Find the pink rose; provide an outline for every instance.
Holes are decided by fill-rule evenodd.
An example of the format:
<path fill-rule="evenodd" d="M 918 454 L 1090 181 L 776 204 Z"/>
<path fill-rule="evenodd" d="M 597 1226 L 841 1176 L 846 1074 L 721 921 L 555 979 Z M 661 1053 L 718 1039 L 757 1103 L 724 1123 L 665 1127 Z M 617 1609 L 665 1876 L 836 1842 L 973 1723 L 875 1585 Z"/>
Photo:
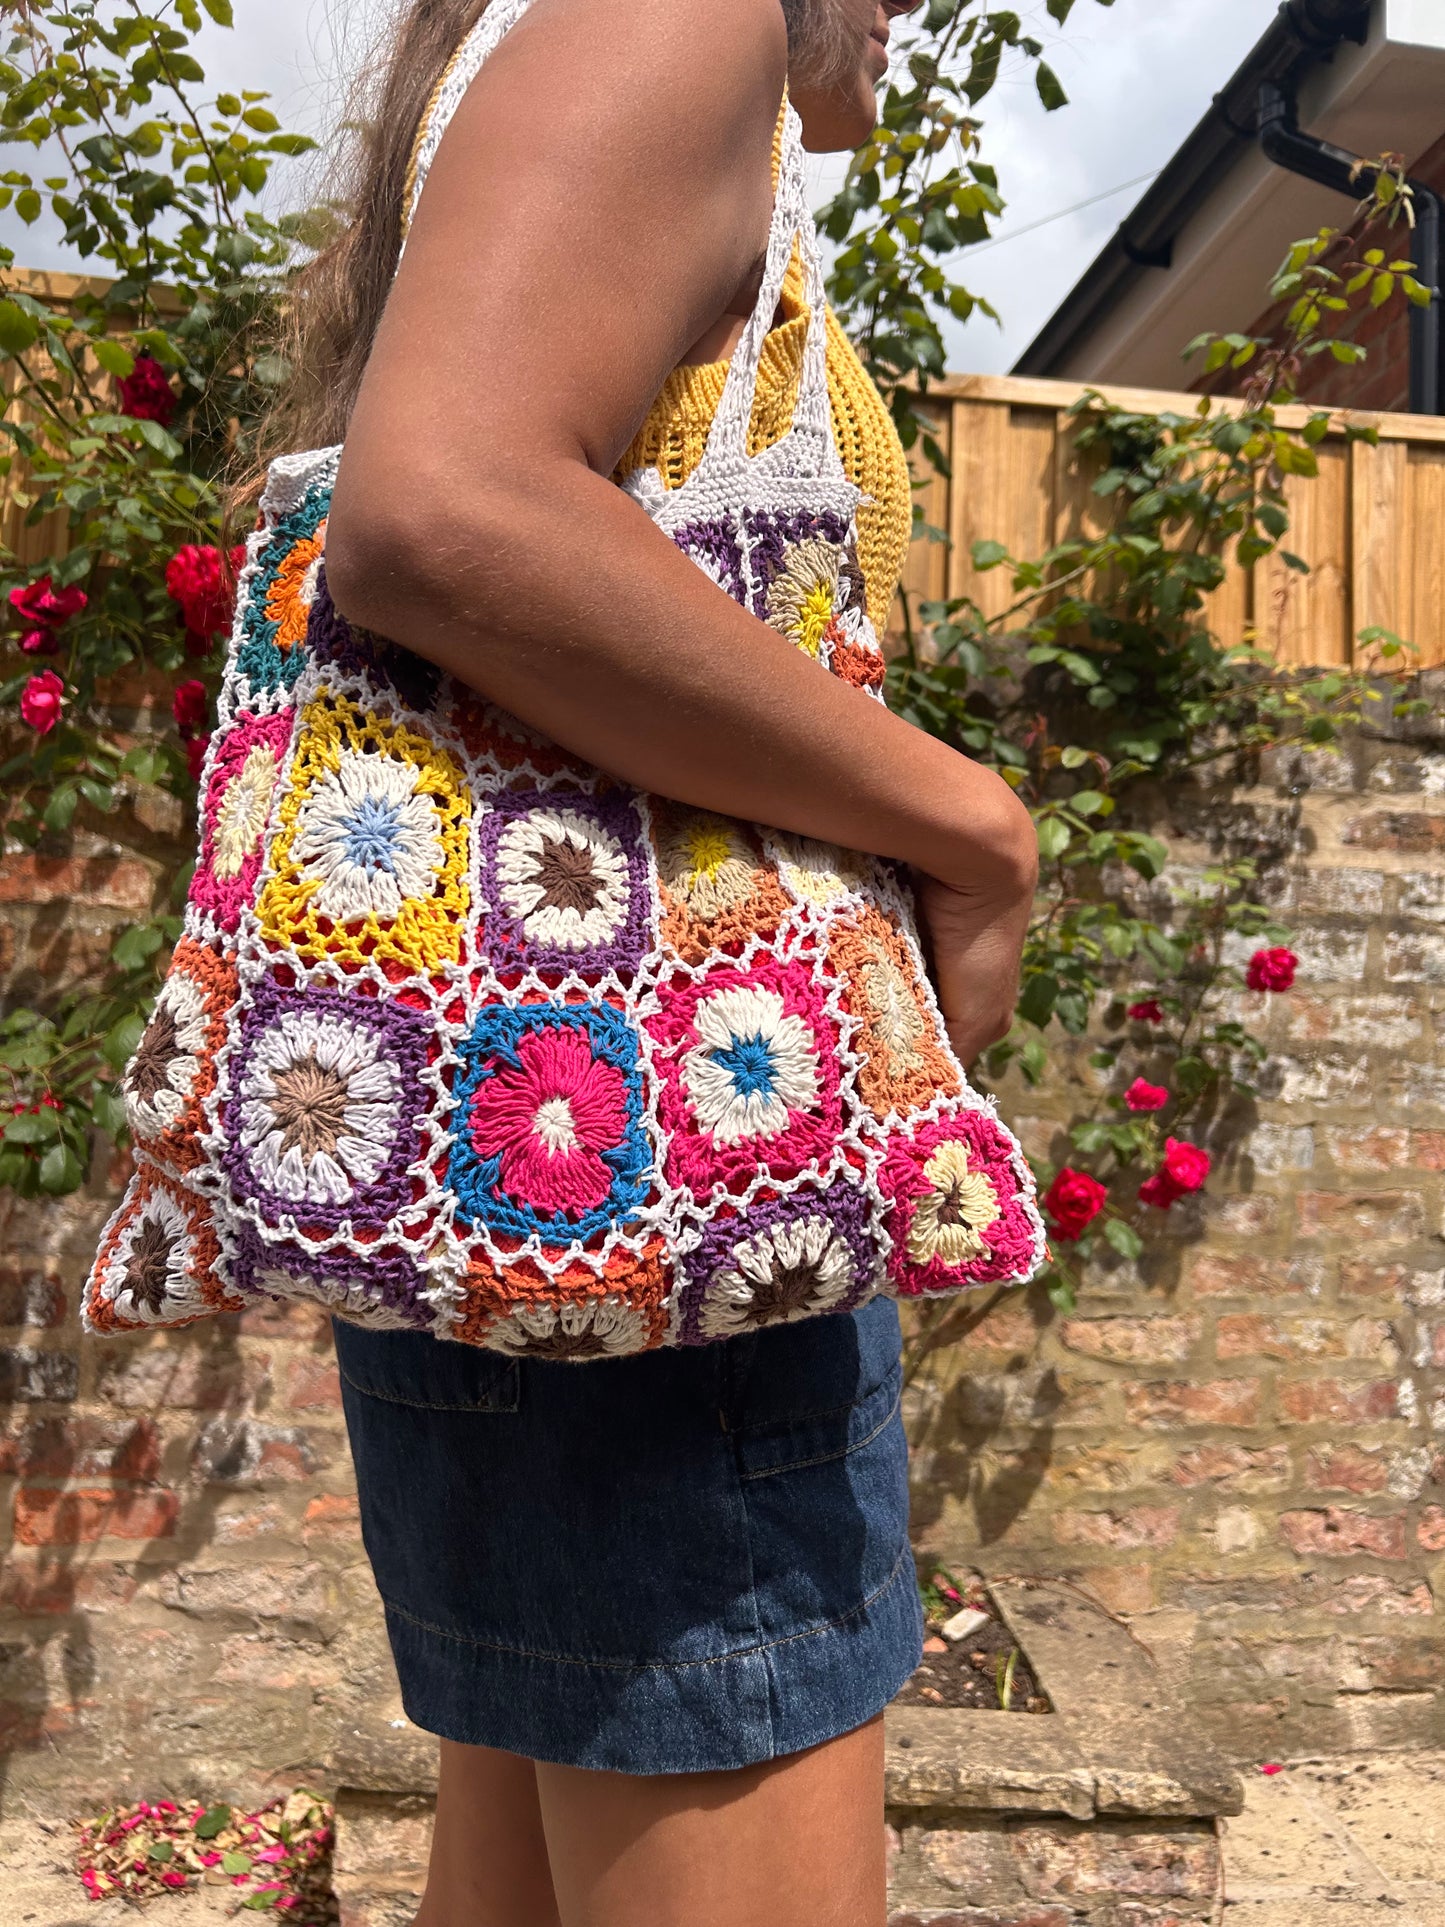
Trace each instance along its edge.
<path fill-rule="evenodd" d="M 165 574 L 167 593 L 180 605 L 187 633 L 187 647 L 191 654 L 206 654 L 213 634 L 229 628 L 232 616 L 234 576 L 244 557 L 244 547 L 238 546 L 224 559 L 214 545 L 185 545 L 169 560 Z"/>
<path fill-rule="evenodd" d="M 1160 1170 L 1141 1185 L 1138 1194 L 1139 1202 L 1167 1211 L 1184 1192 L 1168 1175 L 1167 1171 Z"/>
<path fill-rule="evenodd" d="M 23 720 L 40 735 L 48 734 L 59 719 L 63 704 L 65 686 L 60 676 L 51 669 L 30 677 L 21 694 L 20 711 Z"/>
<path fill-rule="evenodd" d="M 1298 957 L 1289 948 L 1281 947 L 1259 949 L 1250 958 L 1246 975 L 1247 988 L 1255 991 L 1272 992 L 1284 992 L 1290 989 L 1294 981 L 1299 962 Z"/>
<path fill-rule="evenodd" d="M 1152 1085 L 1141 1077 L 1136 1079 L 1124 1094 L 1125 1105 L 1133 1112 L 1153 1112 L 1161 1109 L 1170 1101 L 1170 1093 L 1166 1088 Z"/>
<path fill-rule="evenodd" d="M 1130 1020 L 1156 1024 L 1164 1021 L 1164 1013 L 1157 999 L 1146 999 L 1127 1006 L 1126 1015 Z"/>
<path fill-rule="evenodd" d="M 1049 1217 L 1051 1229 L 1062 1242 L 1075 1242 L 1104 1206 L 1107 1196 L 1106 1186 L 1091 1175 L 1065 1166 L 1056 1176 L 1043 1200 L 1043 1208 Z"/>

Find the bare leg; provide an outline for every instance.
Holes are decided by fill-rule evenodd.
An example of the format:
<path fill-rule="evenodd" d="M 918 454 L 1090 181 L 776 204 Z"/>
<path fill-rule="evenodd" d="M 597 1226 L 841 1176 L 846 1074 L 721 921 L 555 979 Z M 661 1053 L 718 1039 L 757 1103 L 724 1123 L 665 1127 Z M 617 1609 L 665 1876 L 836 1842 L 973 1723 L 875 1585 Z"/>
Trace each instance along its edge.
<path fill-rule="evenodd" d="M 559 1927 L 532 1761 L 511 1754 L 442 1740 L 436 1818 L 425 1895 L 413 1927 Z"/>
<path fill-rule="evenodd" d="M 640 1777 L 537 1764 L 535 1772 L 555 1894 L 563 1927 L 817 1927 L 883 1927 L 887 1908 L 883 1824 L 883 1725 L 881 1716 L 853 1733 L 787 1759 L 733 1772 Z"/>

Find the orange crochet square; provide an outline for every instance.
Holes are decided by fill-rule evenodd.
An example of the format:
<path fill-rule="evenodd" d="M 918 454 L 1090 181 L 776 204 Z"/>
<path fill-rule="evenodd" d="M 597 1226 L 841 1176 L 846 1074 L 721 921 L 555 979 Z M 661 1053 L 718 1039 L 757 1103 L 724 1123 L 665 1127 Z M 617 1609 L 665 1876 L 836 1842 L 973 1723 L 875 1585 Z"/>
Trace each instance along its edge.
<path fill-rule="evenodd" d="M 456 1338 L 518 1355 L 576 1361 L 641 1352 L 663 1344 L 668 1324 L 667 1300 L 674 1272 L 662 1239 L 652 1239 L 641 1252 L 619 1247 L 599 1270 L 577 1261 L 552 1278 L 530 1257 L 493 1262 L 479 1255 L 468 1270 L 461 1318 L 455 1329 Z"/>
<path fill-rule="evenodd" d="M 652 798 L 653 838 L 657 862 L 662 941 L 685 962 L 696 965 L 725 951 L 737 955 L 752 937 L 772 938 L 790 911 L 790 900 L 752 827 L 737 820 Z"/>
<path fill-rule="evenodd" d="M 871 906 L 837 928 L 829 949 L 829 963 L 846 981 L 845 1006 L 861 1025 L 851 1047 L 859 1059 L 856 1088 L 877 1121 L 925 1107 L 940 1093 L 953 1097 L 962 1089 L 957 1064 L 943 1045 L 939 1021 L 923 983 L 916 956 L 896 920 Z"/>

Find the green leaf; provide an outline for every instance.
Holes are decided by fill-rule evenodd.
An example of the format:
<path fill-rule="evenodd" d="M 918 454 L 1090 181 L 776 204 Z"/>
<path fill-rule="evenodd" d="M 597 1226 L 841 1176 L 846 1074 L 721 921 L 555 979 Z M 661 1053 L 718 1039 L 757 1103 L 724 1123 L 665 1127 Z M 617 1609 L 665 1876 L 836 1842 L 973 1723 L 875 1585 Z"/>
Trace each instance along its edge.
<path fill-rule="evenodd" d="M 1126 1259 L 1137 1259 L 1143 1251 L 1143 1241 L 1135 1230 L 1125 1220 L 1108 1215 L 1103 1222 L 1103 1233 L 1108 1243 Z"/>
<path fill-rule="evenodd" d="M 91 351 L 99 365 L 110 375 L 122 378 L 127 377 L 134 372 L 134 358 L 124 344 L 99 336 L 91 345 Z"/>
<path fill-rule="evenodd" d="M 118 1021 L 105 1036 L 102 1045 L 102 1053 L 107 1063 L 118 1072 L 122 1071 L 134 1053 L 145 1030 L 145 1022 L 138 1014 L 130 1013 Z"/>
<path fill-rule="evenodd" d="M 59 1136 L 60 1126 L 58 1115 L 53 1109 L 46 1107 L 34 1112 L 24 1112 L 7 1119 L 4 1128 L 4 1141 L 7 1146 L 47 1144 Z"/>
<path fill-rule="evenodd" d="M 14 203 L 15 211 L 26 225 L 31 225 L 38 219 L 42 210 L 42 202 L 39 193 L 33 189 L 25 189 L 16 196 Z"/>
<path fill-rule="evenodd" d="M 1060 989 L 1059 981 L 1052 975 L 1042 972 L 1030 977 L 1025 984 L 1017 1008 L 1018 1018 L 1042 1030 L 1050 1021 Z"/>
<path fill-rule="evenodd" d="M 128 925 L 113 944 L 111 952 L 112 959 L 120 969 L 129 972 L 142 968 L 161 946 L 162 934 L 154 924 Z"/>
<path fill-rule="evenodd" d="M 242 1910 L 259 1911 L 274 1908 L 276 1900 L 281 1892 L 279 1888 L 275 1890 L 254 1892 L 246 1896 L 241 1903 Z"/>
<path fill-rule="evenodd" d="M 0 298 L 0 350 L 11 355 L 20 355 L 35 343 L 39 330 L 36 321 L 9 298 Z"/>
<path fill-rule="evenodd" d="M 251 1857 L 243 1852 L 233 1850 L 224 1854 L 220 1863 L 222 1872 L 229 1876 L 233 1877 L 250 1872 L 253 1864 Z"/>
<path fill-rule="evenodd" d="M 1047 1295 L 1052 1306 L 1062 1315 L 1070 1315 L 1077 1309 L 1077 1296 L 1074 1284 L 1068 1277 L 1061 1273 L 1056 1273 L 1051 1276 L 1047 1285 Z"/>
<path fill-rule="evenodd" d="M 232 1822 L 232 1809 L 227 1803 L 218 1803 L 205 1811 L 195 1824 L 194 1832 L 197 1837 L 203 1839 L 212 1839 Z"/>
<path fill-rule="evenodd" d="M 975 540 L 971 546 L 971 556 L 973 567 L 980 572 L 986 571 L 995 567 L 1007 559 L 1008 551 L 1003 543 L 993 540 Z"/>
<path fill-rule="evenodd" d="M 1058 816 L 1050 815 L 1038 821 L 1037 831 L 1040 854 L 1047 861 L 1052 861 L 1062 856 L 1069 846 L 1072 839 L 1072 833 L 1067 823 Z"/>
<path fill-rule="evenodd" d="M 58 1142 L 47 1150 L 40 1163 L 37 1180 L 41 1190 L 50 1195 L 60 1195 L 74 1190 L 81 1184 L 83 1173 L 79 1160 L 69 1146 Z"/>
<path fill-rule="evenodd" d="M 169 1840 L 163 1840 L 153 1842 L 149 1851 L 149 1856 L 153 1861 L 162 1862 L 169 1862 L 174 1856 L 174 1844 Z"/>
<path fill-rule="evenodd" d="M 1068 104 L 1068 97 L 1052 68 L 1045 62 L 1039 61 L 1035 70 L 1035 78 L 1038 95 L 1045 109 L 1052 112 Z"/>

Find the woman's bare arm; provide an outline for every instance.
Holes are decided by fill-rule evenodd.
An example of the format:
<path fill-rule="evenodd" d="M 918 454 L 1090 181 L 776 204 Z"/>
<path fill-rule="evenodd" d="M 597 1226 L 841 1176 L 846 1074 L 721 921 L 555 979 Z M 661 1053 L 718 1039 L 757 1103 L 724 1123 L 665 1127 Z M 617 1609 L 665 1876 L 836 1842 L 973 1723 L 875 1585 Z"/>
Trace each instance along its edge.
<path fill-rule="evenodd" d="M 709 0 L 705 10 L 668 0 L 537 0 L 470 87 L 434 165 L 350 426 L 328 526 L 328 581 L 341 612 L 432 659 L 576 753 L 643 789 L 908 862 L 986 903 L 1017 903 L 1032 881 L 1033 837 L 1026 813 L 1000 780 L 830 676 L 719 590 L 607 479 L 669 371 L 757 268 L 769 221 L 769 153 L 787 59 L 778 0 Z"/>

